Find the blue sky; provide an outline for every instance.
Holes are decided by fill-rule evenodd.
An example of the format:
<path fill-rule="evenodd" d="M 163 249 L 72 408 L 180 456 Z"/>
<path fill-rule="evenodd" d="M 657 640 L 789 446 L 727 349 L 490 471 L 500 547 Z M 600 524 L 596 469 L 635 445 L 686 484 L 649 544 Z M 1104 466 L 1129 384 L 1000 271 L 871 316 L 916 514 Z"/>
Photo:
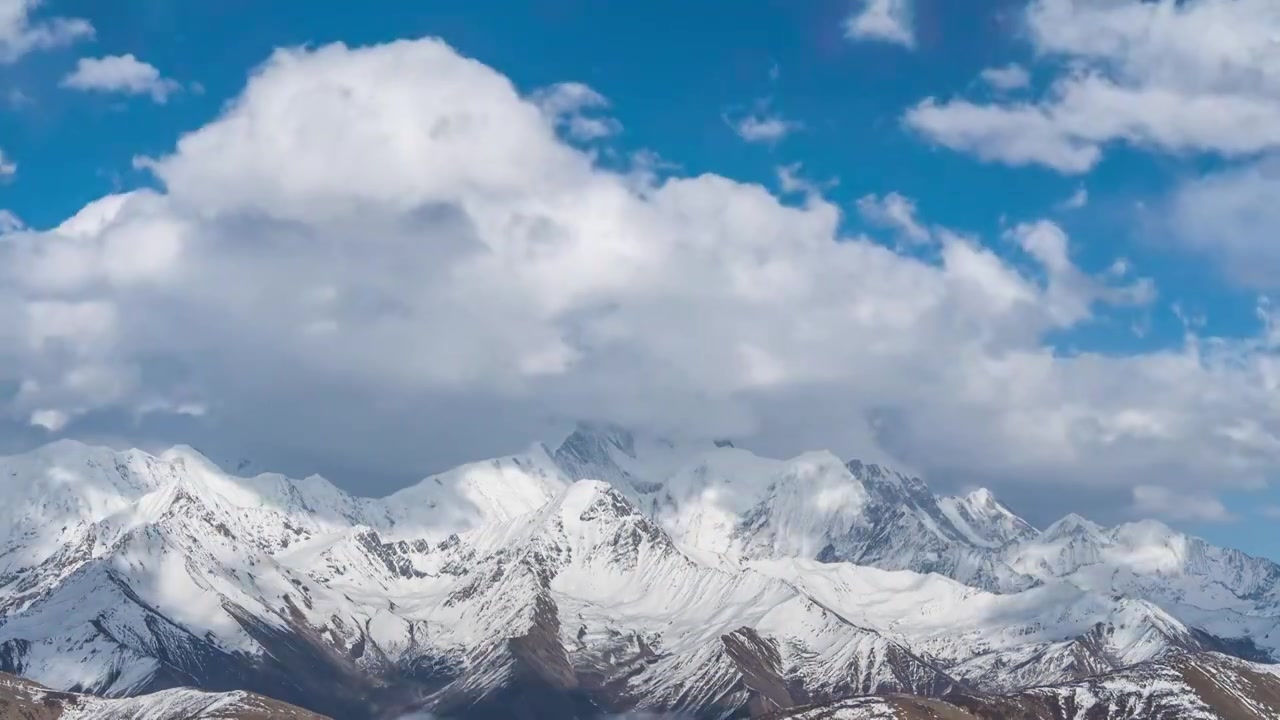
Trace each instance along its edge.
<path fill-rule="evenodd" d="M 0 411 L 13 450 L 65 434 L 124 445 L 187 442 L 296 473 L 324 471 L 358 492 L 377 493 L 459 461 L 513 451 L 583 415 L 686 434 L 735 435 L 767 452 L 792 453 L 819 446 L 915 468 L 946 489 L 987 484 L 1040 524 L 1073 509 L 1108 522 L 1152 514 L 1221 542 L 1280 557 L 1275 480 L 1280 451 L 1275 343 L 1263 318 L 1280 262 L 1271 234 L 1280 217 L 1269 201 L 1280 97 L 1280 14 L 1261 0 L 1130 3 L 1123 0 L 832 0 L 734 3 L 458 2 L 273 3 L 120 1 L 0 0 L 23 11 L 0 29 L 0 151 L 13 168 L 0 185 L 0 204 L 26 225 L 7 234 L 0 334 L 21 349 L 0 360 Z M 54 229 L 99 197 L 149 187 L 77 232 Z M 499 260 L 480 271 L 449 249 L 459 221 Z M 455 146 L 416 141 L 444 121 L 485 127 Z M 320 321 L 288 309 L 315 296 L 333 313 Z M 518 226 L 535 220 L 547 229 L 550 256 Z M 329 345 L 291 335 L 301 325 L 333 334 Z M 1195 39 L 1209 26 L 1236 40 L 1221 47 Z M 517 138 L 510 157 L 483 152 Z M 486 83 L 506 78 L 520 99 Z M 422 283 L 449 286 L 445 296 L 419 290 Z"/>

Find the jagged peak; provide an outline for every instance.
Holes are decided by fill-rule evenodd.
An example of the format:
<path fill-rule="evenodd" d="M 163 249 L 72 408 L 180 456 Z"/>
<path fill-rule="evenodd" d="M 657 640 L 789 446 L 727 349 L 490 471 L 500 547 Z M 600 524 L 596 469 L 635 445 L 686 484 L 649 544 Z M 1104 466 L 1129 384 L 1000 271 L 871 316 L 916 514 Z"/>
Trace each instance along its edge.
<path fill-rule="evenodd" d="M 845 466 L 854 477 L 861 481 L 872 485 L 889 486 L 914 492 L 929 492 L 929 486 L 922 478 L 902 472 L 886 465 L 854 459 L 847 462 Z"/>
<path fill-rule="evenodd" d="M 996 499 L 994 495 L 988 488 L 980 487 L 969 492 L 962 497 L 970 504 L 985 507 L 997 506 L 1001 504 Z"/>
<path fill-rule="evenodd" d="M 579 421 L 572 432 L 557 446 L 556 453 L 566 452 L 579 453 L 583 450 L 611 446 L 631 457 L 636 458 L 636 436 L 633 432 L 613 423 L 588 421 Z"/>
<path fill-rule="evenodd" d="M 991 491 L 987 488 L 979 487 L 960 496 L 953 496 L 942 499 L 962 505 L 973 511 L 980 511 L 987 515 L 1003 516 L 1014 522 L 1024 525 L 1031 530 L 1032 526 L 1011 510 Z"/>
<path fill-rule="evenodd" d="M 378 531 L 372 527 L 362 523 L 358 523 L 353 525 L 345 531 L 345 534 L 351 537 L 358 537 L 365 536 L 380 537 Z"/>
<path fill-rule="evenodd" d="M 879 464 L 864 462 L 858 459 L 854 459 L 847 462 L 846 466 L 854 476 L 861 480 L 876 479 L 892 479 L 894 474 Z"/>
<path fill-rule="evenodd" d="M 567 521 L 572 519 L 578 521 L 640 516 L 639 511 L 629 503 L 625 497 L 609 483 L 591 480 L 580 480 L 568 487 L 555 502 L 560 511 L 560 515 Z"/>
<path fill-rule="evenodd" d="M 1083 534 L 1099 535 L 1106 531 L 1103 527 L 1075 513 L 1070 513 L 1052 524 L 1044 530 L 1043 537 L 1054 537 Z"/>

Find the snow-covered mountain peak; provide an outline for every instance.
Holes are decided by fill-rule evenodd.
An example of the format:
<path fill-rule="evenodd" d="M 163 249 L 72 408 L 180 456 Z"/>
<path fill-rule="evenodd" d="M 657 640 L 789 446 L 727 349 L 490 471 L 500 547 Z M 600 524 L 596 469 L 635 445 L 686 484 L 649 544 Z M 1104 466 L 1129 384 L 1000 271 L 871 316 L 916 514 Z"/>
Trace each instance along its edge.
<path fill-rule="evenodd" d="M 1187 536 L 1175 530 L 1164 523 L 1153 519 L 1145 519 L 1121 524 L 1111 530 L 1111 535 L 1118 541 L 1136 545 L 1162 545 L 1185 544 Z"/>
<path fill-rule="evenodd" d="M 872 463 L 866 463 L 857 459 L 847 462 L 847 467 L 854 476 L 862 480 L 873 479 L 887 479 L 891 478 L 893 474 L 889 470 L 878 464 Z"/>
<path fill-rule="evenodd" d="M 675 554 L 674 546 L 670 539 L 610 484 L 598 481 L 579 481 L 568 488 L 553 504 L 556 509 L 555 543 L 564 544 L 576 561 L 602 561 L 610 565 L 621 563 L 623 567 L 634 568 L 645 552 L 659 556 Z"/>
<path fill-rule="evenodd" d="M 601 547 L 632 551 L 643 540 L 662 544 L 665 551 L 670 544 L 661 531 L 618 490 L 607 482 L 583 479 L 569 485 L 544 504 L 540 509 L 505 522 L 492 523 L 462 536 L 464 542 L 482 554 L 500 552 L 504 547 L 518 551 L 540 547 L 557 549 L 551 555 L 588 556 Z"/>
<path fill-rule="evenodd" d="M 1075 513 L 1070 513 L 1052 524 L 1043 531 L 1041 535 L 1042 539 L 1070 537 L 1101 537 L 1105 531 L 1103 527 Z"/>
<path fill-rule="evenodd" d="M 994 549 L 1034 537 L 1037 533 L 1033 527 L 998 501 L 988 489 L 980 488 L 963 496 L 938 498 L 938 505 L 954 527 L 976 544 Z"/>
<path fill-rule="evenodd" d="M 846 466 L 844 461 L 833 453 L 825 450 L 813 450 L 801 454 L 789 461 L 798 475 L 825 475 L 833 472 L 842 473 Z"/>
<path fill-rule="evenodd" d="M 200 469 L 206 472 L 223 473 L 223 469 L 217 464 L 197 449 L 192 446 L 184 444 L 180 444 L 171 447 L 161 453 L 158 457 L 162 460 L 172 463 L 179 463 Z"/>
<path fill-rule="evenodd" d="M 998 504 L 993 493 L 986 488 L 977 488 L 964 495 L 961 499 L 971 506 L 980 507 L 990 507 Z"/>
<path fill-rule="evenodd" d="M 629 456 L 634 458 L 636 454 L 636 434 L 631 431 L 620 426 L 608 423 L 592 422 L 579 422 L 571 433 L 560 444 L 559 448 L 609 448 L 618 450 Z"/>
<path fill-rule="evenodd" d="M 640 515 L 613 486 L 603 481 L 581 480 L 568 487 L 555 502 L 559 509 L 561 518 L 568 524 L 580 521 L 599 519 L 615 519 Z"/>
<path fill-rule="evenodd" d="M 613 425 L 581 422 L 551 455 L 566 475 L 573 480 L 589 479 L 606 481 L 629 493 L 641 495 L 657 492 L 663 478 L 670 476 L 682 467 L 695 462 L 705 454 L 734 447 L 731 443 L 694 440 L 677 442 L 658 436 L 630 431 Z"/>
<path fill-rule="evenodd" d="M 396 537 L 406 538 L 429 537 L 438 539 L 494 522 L 504 522 L 542 508 L 571 483 L 542 444 L 535 444 L 525 453 L 467 464 L 427 478 L 380 501 Z"/>
<path fill-rule="evenodd" d="M 911 505 L 932 504 L 936 498 L 926 483 L 922 479 L 879 464 L 867 463 L 857 460 L 852 460 L 845 464 L 848 472 L 868 489 L 870 493 L 883 502 L 892 503 L 901 503 Z"/>
<path fill-rule="evenodd" d="M 160 461 L 138 450 L 117 451 L 105 446 L 93 445 L 70 439 L 60 439 L 23 453 L 0 457 L 0 488 L 22 478 L 21 487 L 29 487 L 33 480 L 48 488 L 63 485 L 82 487 L 102 482 L 104 489 L 117 487 L 121 482 L 128 482 L 140 474 L 145 474 L 145 464 Z"/>
<path fill-rule="evenodd" d="M 1011 589 L 1035 585 L 1034 579 L 1019 577 L 992 554 L 995 549 L 1034 534 L 1034 529 L 987 495 L 942 502 L 921 479 L 878 464 L 843 460 L 828 451 L 809 452 L 785 461 L 763 457 L 727 443 L 670 443 L 608 427 L 579 426 L 553 454 L 567 478 L 602 480 L 613 484 L 687 550 L 745 557 L 781 556 L 853 560 L 893 569 L 905 568 L 950 574 L 994 588 Z"/>

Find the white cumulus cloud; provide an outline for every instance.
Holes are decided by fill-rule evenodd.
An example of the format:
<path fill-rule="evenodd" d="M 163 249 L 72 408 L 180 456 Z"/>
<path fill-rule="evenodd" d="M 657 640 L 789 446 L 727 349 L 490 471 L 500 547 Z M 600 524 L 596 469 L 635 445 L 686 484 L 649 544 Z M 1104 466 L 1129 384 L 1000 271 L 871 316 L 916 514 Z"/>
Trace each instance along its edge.
<path fill-rule="evenodd" d="M 165 103 L 172 94 L 180 90 L 181 86 L 177 81 L 163 77 L 156 67 L 140 60 L 131 54 L 96 58 L 81 58 L 74 70 L 61 80 L 62 86 L 76 90 L 133 95 L 149 95 L 156 103 Z"/>
<path fill-rule="evenodd" d="M 1107 145 L 1122 144 L 1167 153 L 1207 153 L 1237 159 L 1280 148 L 1280 9 L 1272 0 L 1032 0 L 1024 11 L 1029 37 L 1040 59 L 1059 67 L 1058 77 L 1038 99 L 977 102 L 961 98 L 923 100 L 905 115 L 906 124 L 939 144 L 989 161 L 1015 165 L 1042 165 L 1069 174 L 1088 172 L 1102 157 Z"/>

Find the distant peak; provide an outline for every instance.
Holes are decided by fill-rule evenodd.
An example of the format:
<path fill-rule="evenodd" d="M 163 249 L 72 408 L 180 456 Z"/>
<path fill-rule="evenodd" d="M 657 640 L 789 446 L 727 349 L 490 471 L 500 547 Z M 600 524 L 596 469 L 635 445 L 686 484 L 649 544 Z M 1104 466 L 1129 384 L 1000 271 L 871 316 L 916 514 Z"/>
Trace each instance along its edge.
<path fill-rule="evenodd" d="M 899 493 L 920 497 L 931 493 L 928 484 L 921 478 L 907 475 L 880 464 L 868 463 L 858 460 L 853 460 L 844 464 L 854 477 L 863 482 L 884 492 Z"/>
<path fill-rule="evenodd" d="M 1158 542 L 1163 542 L 1182 536 L 1180 533 L 1159 520 L 1151 519 L 1145 519 L 1122 524 L 1112 530 L 1115 536 L 1131 541 Z"/>
<path fill-rule="evenodd" d="M 846 465 L 850 472 L 861 479 L 878 478 L 884 477 L 890 474 L 884 468 L 879 465 L 872 463 L 865 463 L 860 460 L 855 459 L 849 461 Z"/>
<path fill-rule="evenodd" d="M 635 457 L 635 437 L 632 432 L 620 426 L 611 423 L 579 421 L 574 430 L 560 445 L 561 450 L 569 448 L 605 445 L 611 445 L 631 457 Z"/>
<path fill-rule="evenodd" d="M 348 532 L 348 536 L 358 543 L 370 548 L 374 548 L 383 544 L 383 539 L 380 533 L 373 528 L 362 524 L 359 524 L 352 527 Z"/>
<path fill-rule="evenodd" d="M 1061 518 L 1057 523 L 1066 526 L 1081 526 L 1098 527 L 1096 524 L 1080 515 L 1075 513 L 1069 513 Z"/>
<path fill-rule="evenodd" d="M 105 445 L 89 443 L 71 438 L 61 438 L 18 454 L 14 457 L 23 457 L 38 458 L 44 462 L 71 463 L 78 464 L 87 460 L 93 460 L 99 463 L 104 463 L 131 453 L 142 453 L 138 450 L 126 451 L 118 451 Z"/>
<path fill-rule="evenodd" d="M 87 449 L 91 447 L 81 441 L 69 438 L 60 438 L 49 442 L 31 451 L 35 453 L 48 454 L 55 454 L 61 452 Z"/>
<path fill-rule="evenodd" d="M 1043 533 L 1047 536 L 1057 536 L 1069 534 L 1092 533 L 1096 534 L 1103 531 L 1102 527 L 1075 513 L 1070 513 L 1048 527 Z"/>
<path fill-rule="evenodd" d="M 806 465 L 820 467 L 828 467 L 832 466 L 839 467 L 844 465 L 844 462 L 837 456 L 829 451 L 823 450 L 815 450 L 806 452 L 794 458 L 791 462 Z"/>
<path fill-rule="evenodd" d="M 592 480 L 579 480 L 569 487 L 560 499 L 559 504 L 565 514 L 586 519 L 603 515 L 618 517 L 632 515 L 636 512 L 619 492 L 607 482 Z"/>
<path fill-rule="evenodd" d="M 995 497 L 991 491 L 985 488 L 978 488 L 968 493 L 964 498 L 971 503 L 982 506 L 989 506 L 997 504 Z"/>
<path fill-rule="evenodd" d="M 161 453 L 160 459 L 171 463 L 180 461 L 192 466 L 220 472 L 222 468 L 197 449 L 189 445 L 181 444 L 176 445 Z"/>

